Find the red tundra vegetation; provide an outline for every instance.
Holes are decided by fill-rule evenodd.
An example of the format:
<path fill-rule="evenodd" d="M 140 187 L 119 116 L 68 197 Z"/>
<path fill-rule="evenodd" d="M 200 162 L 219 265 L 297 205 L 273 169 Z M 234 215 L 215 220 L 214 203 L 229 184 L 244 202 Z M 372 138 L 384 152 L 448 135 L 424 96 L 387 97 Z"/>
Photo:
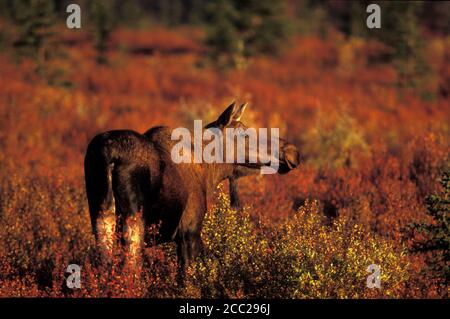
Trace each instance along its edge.
<path fill-rule="evenodd" d="M 434 99 L 423 100 L 414 90 L 398 86 L 397 69 L 375 57 L 383 54 L 383 48 L 375 43 L 334 33 L 325 40 L 315 36 L 295 37 L 289 47 L 277 57 L 254 57 L 241 69 L 219 70 L 206 61 L 201 32 L 187 28 L 169 30 L 161 28 L 133 31 L 122 28 L 114 32 L 107 56 L 109 64 L 96 64 L 94 49 L 83 31 L 62 31 L 60 48 L 65 56 L 47 61 L 45 78 L 36 73 L 36 61 L 24 59 L 17 63 L 7 49 L 0 54 L 0 296 L 155 297 L 234 297 L 309 298 L 442 297 L 448 294 L 425 270 L 426 254 L 411 254 L 409 249 L 415 236 L 406 230 L 410 223 L 427 221 L 425 196 L 439 191 L 439 176 L 449 163 L 449 136 L 450 102 L 448 94 L 437 94 Z M 172 244 L 147 248 L 143 275 L 137 278 L 115 267 L 112 273 L 95 267 L 94 245 L 84 188 L 83 157 L 90 138 L 101 131 L 126 128 L 142 132 L 155 125 L 190 126 L 193 119 L 211 120 L 232 99 L 248 103 L 247 125 L 280 128 L 281 134 L 298 146 L 304 159 L 300 168 L 286 176 L 249 177 L 239 180 L 239 189 L 245 208 L 237 211 L 229 208 L 225 184 L 210 205 L 203 232 L 206 249 L 204 256 L 191 266 L 186 284 L 180 287 L 176 280 L 176 258 Z M 425 50 L 435 77 L 429 82 L 449 93 L 450 43 L 448 38 L 431 37 Z M 82 273 L 80 289 L 68 289 L 65 285 L 67 264 L 80 264 Z M 381 289 L 371 289 L 366 286 L 367 268 L 372 263 L 381 267 Z"/>

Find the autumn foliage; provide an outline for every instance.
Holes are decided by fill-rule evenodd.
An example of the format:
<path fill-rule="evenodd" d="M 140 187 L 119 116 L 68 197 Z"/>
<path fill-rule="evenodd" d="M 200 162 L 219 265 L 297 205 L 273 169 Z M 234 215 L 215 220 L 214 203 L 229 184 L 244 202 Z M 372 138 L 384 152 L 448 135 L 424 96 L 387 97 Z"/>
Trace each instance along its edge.
<path fill-rule="evenodd" d="M 438 90 L 449 92 L 450 38 L 429 36 L 426 51 L 434 76 L 431 80 L 437 92 L 434 99 L 424 100 L 414 89 L 397 86 L 398 74 L 394 66 L 379 59 L 385 48 L 378 43 L 331 32 L 326 40 L 315 36 L 295 36 L 283 53 L 276 57 L 257 56 L 249 59 L 246 68 L 223 70 L 206 61 L 201 31 L 187 27 L 169 30 L 156 27 L 138 31 L 121 28 L 114 32 L 106 53 L 108 64 L 98 64 L 88 33 L 61 29 L 58 35 L 63 56 L 47 61 L 45 77 L 36 72 L 36 62 L 31 59 L 14 60 L 12 50 L 0 51 L 0 296 L 162 297 L 395 298 L 442 297 L 448 288 L 437 284 L 424 273 L 426 255 L 409 253 L 415 235 L 404 230 L 412 223 L 429 222 L 424 198 L 439 189 L 438 178 L 449 163 L 449 139 L 450 99 Z M 212 200 L 202 235 L 206 246 L 205 254 L 191 267 L 186 285 L 179 286 L 176 279 L 177 261 L 174 247 L 170 244 L 146 248 L 143 274 L 138 278 L 115 267 L 111 273 L 97 266 L 84 186 L 83 157 L 90 138 L 101 131 L 126 128 L 142 132 L 155 125 L 190 126 L 193 119 L 211 119 L 232 99 L 250 102 L 243 122 L 256 127 L 280 127 L 280 133 L 299 147 L 304 160 L 300 168 L 285 176 L 248 177 L 239 181 L 239 191 L 246 208 L 238 211 L 229 208 L 224 184 Z M 67 264 L 77 263 L 83 268 L 81 289 L 68 289 L 65 284 Z M 371 263 L 381 266 L 381 289 L 366 288 L 367 268 Z M 326 216 L 331 209 L 336 216 Z"/>

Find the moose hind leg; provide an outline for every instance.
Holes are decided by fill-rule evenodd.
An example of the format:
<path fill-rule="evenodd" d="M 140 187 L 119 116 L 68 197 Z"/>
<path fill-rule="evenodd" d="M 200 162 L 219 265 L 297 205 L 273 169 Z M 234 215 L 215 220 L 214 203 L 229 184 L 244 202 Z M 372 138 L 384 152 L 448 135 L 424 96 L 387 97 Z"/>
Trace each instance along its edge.
<path fill-rule="evenodd" d="M 109 191 L 108 196 L 102 206 L 107 207 L 107 209 L 103 209 L 99 211 L 97 215 L 94 219 L 94 229 L 95 237 L 102 262 L 102 263 L 107 264 L 111 264 L 113 259 L 114 253 L 114 248 L 116 241 L 116 228 L 117 221 L 115 201 L 111 191 Z"/>
<path fill-rule="evenodd" d="M 127 257 L 126 265 L 132 268 L 132 269 L 139 270 L 142 262 L 142 257 L 144 242 L 144 232 L 145 228 L 144 221 L 142 216 L 142 212 L 138 212 L 134 214 L 126 217 L 124 225 L 123 234 L 125 253 Z"/>
<path fill-rule="evenodd" d="M 116 213 L 115 199 L 113 194 L 112 185 L 112 173 L 113 165 L 104 166 L 104 171 L 99 170 L 96 175 L 89 175 L 89 179 L 87 179 L 87 193 L 89 202 L 93 231 L 95 235 L 98 251 L 99 251 L 102 263 L 109 264 L 112 262 L 114 246 L 116 239 L 116 222 L 117 218 Z"/>
<path fill-rule="evenodd" d="M 96 227 L 96 239 L 102 262 L 111 263 L 113 258 L 114 245 L 115 241 L 116 225 L 116 216 L 114 210 L 100 212 L 95 222 L 96 222 L 95 229 Z"/>
<path fill-rule="evenodd" d="M 139 272 L 142 264 L 142 256 L 144 245 L 144 236 L 145 224 L 143 216 L 145 194 L 150 194 L 150 189 L 148 184 L 150 181 L 150 176 L 147 168 L 137 167 L 133 167 L 123 166 L 114 171 L 113 178 L 113 187 L 117 210 L 123 222 L 122 227 L 122 240 L 125 256 L 125 267 L 129 267 L 134 271 Z"/>

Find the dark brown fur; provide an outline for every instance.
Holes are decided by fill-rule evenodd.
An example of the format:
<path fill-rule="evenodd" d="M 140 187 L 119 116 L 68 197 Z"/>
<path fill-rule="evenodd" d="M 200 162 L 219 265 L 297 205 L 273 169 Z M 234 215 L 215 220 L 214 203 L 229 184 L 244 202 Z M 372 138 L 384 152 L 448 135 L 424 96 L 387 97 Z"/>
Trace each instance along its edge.
<path fill-rule="evenodd" d="M 85 172 L 86 188 L 93 231 L 103 260 L 111 260 L 115 242 L 113 237 L 117 232 L 121 234 L 123 243 L 128 254 L 128 261 L 133 265 L 137 266 L 146 239 L 144 231 L 146 225 L 159 224 L 159 242 L 175 241 L 181 268 L 185 267 L 187 263 L 200 253 L 202 246 L 200 235 L 203 219 L 207 210 L 207 198 L 212 194 L 219 183 L 227 178 L 231 180 L 247 175 L 258 173 L 259 169 L 255 165 L 218 163 L 212 164 L 176 164 L 171 160 L 170 152 L 175 142 L 170 140 L 172 129 L 161 126 L 152 128 L 143 134 L 127 130 L 120 130 L 105 132 L 94 137 L 88 147 L 85 159 Z M 238 106 L 232 103 L 217 120 L 207 126 L 223 129 L 227 127 L 244 126 L 240 121 L 245 105 Z M 286 173 L 297 166 L 299 161 L 298 153 L 292 144 L 280 141 L 280 173 Z"/>

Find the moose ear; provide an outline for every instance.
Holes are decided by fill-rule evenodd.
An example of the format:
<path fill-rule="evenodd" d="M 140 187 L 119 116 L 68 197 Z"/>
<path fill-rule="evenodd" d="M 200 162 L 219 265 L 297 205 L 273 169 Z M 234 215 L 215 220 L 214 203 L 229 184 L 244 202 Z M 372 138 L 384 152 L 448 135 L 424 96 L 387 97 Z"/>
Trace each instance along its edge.
<path fill-rule="evenodd" d="M 239 121 L 247 105 L 247 103 L 237 106 L 234 100 L 219 117 L 217 121 L 218 124 L 223 126 L 227 126 L 229 124 L 233 121 Z"/>
<path fill-rule="evenodd" d="M 232 121 L 234 111 L 235 111 L 236 106 L 236 102 L 234 100 L 223 112 L 219 117 L 217 120 L 217 122 L 219 125 L 226 126 Z"/>
<path fill-rule="evenodd" d="M 247 103 L 242 103 L 233 114 L 233 120 L 238 121 L 240 120 L 247 106 Z"/>

